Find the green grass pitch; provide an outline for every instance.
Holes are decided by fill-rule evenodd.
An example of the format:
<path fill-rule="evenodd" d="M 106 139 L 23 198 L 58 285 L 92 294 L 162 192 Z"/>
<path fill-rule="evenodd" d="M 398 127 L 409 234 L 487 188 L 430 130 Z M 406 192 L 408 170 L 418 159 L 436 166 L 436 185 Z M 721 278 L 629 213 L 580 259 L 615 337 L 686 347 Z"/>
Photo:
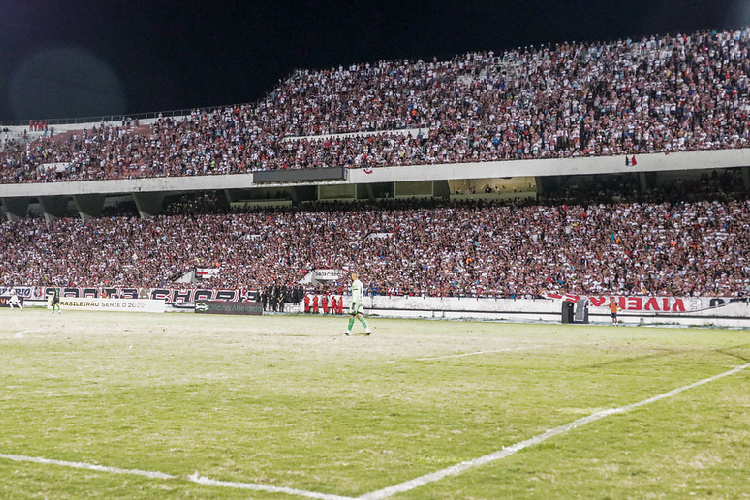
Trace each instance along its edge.
<path fill-rule="evenodd" d="M 348 318 L 287 315 L 256 317 L 66 311 L 55 317 L 47 309 L 0 310 L 0 498 L 249 498 L 270 499 L 359 497 L 368 498 L 601 498 L 750 497 L 750 366 L 750 342 L 748 331 L 412 320 L 369 318 L 374 335 L 343 337 Z M 640 402 L 660 394 L 664 397 L 582 424 L 484 464 L 474 461 L 599 412 Z M 387 489 L 461 464 L 468 464 L 460 473 L 443 475 L 392 493 Z M 739 370 L 691 388 L 687 386 L 742 366 Z"/>

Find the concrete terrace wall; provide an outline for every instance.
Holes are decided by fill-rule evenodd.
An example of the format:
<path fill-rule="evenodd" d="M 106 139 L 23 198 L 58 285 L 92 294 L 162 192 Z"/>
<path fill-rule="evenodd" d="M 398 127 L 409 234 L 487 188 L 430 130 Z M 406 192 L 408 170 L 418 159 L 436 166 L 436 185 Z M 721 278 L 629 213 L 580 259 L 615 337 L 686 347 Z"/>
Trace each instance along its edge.
<path fill-rule="evenodd" d="M 632 158 L 632 155 L 596 156 L 581 158 L 564 158 L 513 160 L 506 161 L 390 167 L 375 168 L 370 175 L 359 169 L 350 171 L 349 181 L 357 183 L 368 182 L 434 180 L 451 180 L 513 177 L 541 177 L 558 176 L 673 171 L 741 167 L 750 166 L 750 149 L 729 150 L 677 152 L 668 154 L 662 153 L 640 154 L 636 155 L 637 162 L 635 166 L 626 166 L 625 157 Z"/>
<path fill-rule="evenodd" d="M 369 174 L 360 169 L 350 169 L 345 181 L 324 181 L 319 184 L 360 184 L 380 182 L 477 179 L 511 177 L 537 177 L 594 174 L 607 174 L 670 171 L 741 167 L 750 166 L 750 149 L 684 152 L 667 154 L 657 153 L 637 155 L 637 166 L 625 166 L 625 155 L 578 158 L 562 158 L 469 163 L 386 167 L 376 168 Z M 244 188 L 257 187 L 252 174 L 183 177 L 168 177 L 151 179 L 101 181 L 78 181 L 0 185 L 0 197 L 28 197 L 96 193 L 103 194 Z"/>

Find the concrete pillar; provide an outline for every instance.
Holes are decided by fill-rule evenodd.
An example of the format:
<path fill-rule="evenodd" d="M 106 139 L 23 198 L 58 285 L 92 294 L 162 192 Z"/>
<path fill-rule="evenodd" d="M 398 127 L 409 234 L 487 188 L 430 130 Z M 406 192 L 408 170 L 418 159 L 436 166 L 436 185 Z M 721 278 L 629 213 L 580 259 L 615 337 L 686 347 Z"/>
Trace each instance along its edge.
<path fill-rule="evenodd" d="M 372 184 L 359 184 L 357 191 L 357 198 L 359 199 L 374 200 L 375 198 L 372 187 Z"/>
<path fill-rule="evenodd" d="M 538 194 L 542 194 L 545 192 L 545 188 L 542 177 L 535 177 L 535 181 L 537 188 L 537 192 Z"/>
<path fill-rule="evenodd" d="M 227 200 L 230 206 L 234 202 L 240 201 L 243 196 L 244 190 L 236 189 L 227 189 L 223 190 Z"/>
<path fill-rule="evenodd" d="M 2 201 L 4 209 L 6 213 L 6 217 L 8 221 L 15 221 L 25 217 L 27 213 L 29 204 L 29 198 L 3 198 Z"/>
<path fill-rule="evenodd" d="M 537 191 L 539 194 L 543 194 L 556 191 L 560 184 L 560 176 L 545 176 L 543 177 L 536 177 L 536 181 Z"/>
<path fill-rule="evenodd" d="M 299 204 L 300 198 L 299 192 L 297 187 L 292 186 L 288 189 L 290 189 L 290 195 L 292 202 L 293 206 L 297 206 Z"/>
<path fill-rule="evenodd" d="M 657 172 L 640 172 L 638 173 L 640 184 L 641 193 L 645 193 L 652 189 L 656 187 L 657 183 Z"/>
<path fill-rule="evenodd" d="M 73 197 L 83 221 L 84 220 L 101 216 L 105 201 L 105 196 L 98 194 L 81 194 Z"/>
<path fill-rule="evenodd" d="M 148 193 L 134 193 L 133 195 L 137 208 L 142 218 L 161 214 L 163 207 L 163 203 L 165 195 L 164 192 L 152 192 Z"/>
<path fill-rule="evenodd" d="M 444 180 L 433 181 L 433 196 L 441 198 L 449 198 L 451 193 L 450 192 L 450 187 L 448 181 Z"/>
<path fill-rule="evenodd" d="M 51 222 L 68 216 L 68 208 L 69 200 L 67 196 L 43 196 L 39 198 L 39 202 L 45 217 L 48 222 Z"/>

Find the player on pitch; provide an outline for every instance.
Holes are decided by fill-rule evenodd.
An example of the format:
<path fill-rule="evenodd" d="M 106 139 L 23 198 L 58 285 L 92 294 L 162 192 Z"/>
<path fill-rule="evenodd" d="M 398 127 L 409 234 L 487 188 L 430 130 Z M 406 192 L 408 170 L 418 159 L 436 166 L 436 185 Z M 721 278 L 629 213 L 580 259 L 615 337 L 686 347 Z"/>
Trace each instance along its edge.
<path fill-rule="evenodd" d="M 56 310 L 58 314 L 61 314 L 60 299 L 60 288 L 55 286 L 53 289 L 53 292 L 50 298 L 52 313 L 53 315 Z"/>
<path fill-rule="evenodd" d="M 363 284 L 358 278 L 358 273 L 352 271 L 351 276 L 352 281 L 351 288 L 351 302 L 349 322 L 348 328 L 344 335 L 350 335 L 356 318 L 359 319 L 365 329 L 365 335 L 370 335 L 371 332 L 364 317 L 363 308 Z"/>
<path fill-rule="evenodd" d="M 21 309 L 19 310 L 23 310 L 23 305 L 18 296 L 14 288 L 11 288 L 10 292 L 10 297 L 8 300 L 8 304 L 12 310 L 15 306 L 17 306 Z"/>

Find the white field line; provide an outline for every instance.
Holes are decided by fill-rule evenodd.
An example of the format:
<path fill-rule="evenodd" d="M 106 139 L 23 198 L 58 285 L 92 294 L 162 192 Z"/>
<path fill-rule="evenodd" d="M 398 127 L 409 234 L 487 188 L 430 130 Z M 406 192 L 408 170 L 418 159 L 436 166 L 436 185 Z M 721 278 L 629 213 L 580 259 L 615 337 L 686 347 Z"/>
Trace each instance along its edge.
<path fill-rule="evenodd" d="M 655 402 L 733 374 L 750 367 L 750 362 L 731 370 L 628 405 L 600 411 L 572 422 L 550 429 L 543 433 L 490 454 L 464 461 L 447 468 L 421 476 L 412 480 L 361 495 L 358 499 L 370 500 L 387 498 L 397 493 L 408 491 L 440 480 L 446 477 L 457 475 L 467 470 L 513 455 L 526 448 L 543 442 L 550 438 L 615 414 L 625 413 L 642 406 Z M 154 479 L 178 479 L 180 477 L 160 472 L 135 469 L 127 469 L 93 464 L 19 455 L 0 454 L 0 458 L 23 462 L 31 462 L 56 465 L 110 473 L 136 475 Z M 284 493 L 323 500 L 355 500 L 351 497 L 316 492 L 287 487 L 281 487 L 259 484 L 218 481 L 203 477 L 196 472 L 186 478 L 191 482 L 202 485 L 227 487 L 260 491 Z"/>
<path fill-rule="evenodd" d="M 30 462 L 76 468 L 109 473 L 135 475 L 153 479 L 160 479 L 164 480 L 179 479 L 178 476 L 156 471 L 148 471 L 136 469 L 127 469 L 80 462 L 69 461 L 21 455 L 0 454 L 0 458 L 21 462 Z M 216 481 L 199 476 L 197 472 L 186 479 L 197 484 L 212 486 L 220 486 L 261 491 L 286 493 L 311 498 L 323 500 L 352 500 L 352 497 L 347 497 L 336 495 L 320 493 L 293 488 L 248 483 Z"/>
<path fill-rule="evenodd" d="M 430 357 L 417 358 L 415 361 L 428 361 L 439 360 L 472 356 L 495 353 L 540 348 L 539 346 L 526 346 L 524 347 L 506 348 L 494 350 L 479 351 L 459 354 Z"/>
<path fill-rule="evenodd" d="M 44 464 L 48 464 L 104 472 L 119 474 L 124 474 L 137 475 L 153 479 L 173 479 L 177 477 L 163 472 L 146 471 L 137 469 L 126 469 L 79 462 L 68 461 L 29 456 L 0 454 L 0 458 L 3 458 L 15 461 L 24 462 L 32 462 Z"/>
<path fill-rule="evenodd" d="M 386 362 L 387 364 L 391 364 L 412 361 L 431 361 L 472 356 L 495 353 L 521 350 L 534 349 L 542 348 L 539 346 L 524 346 L 522 347 L 506 348 L 494 350 L 488 350 L 441 356 L 417 358 L 412 360 L 391 360 Z"/>
<path fill-rule="evenodd" d="M 354 497 L 349 497 L 332 494 L 327 494 L 287 487 L 279 487 L 267 485 L 253 484 L 237 482 L 232 482 L 218 481 L 199 476 L 197 472 L 187 478 L 191 481 L 198 484 L 210 486 L 218 486 L 269 492 L 278 493 L 283 493 L 324 500 L 354 500 Z"/>
<path fill-rule="evenodd" d="M 464 353 L 431 357 L 416 358 L 412 361 L 430 361 L 465 357 L 472 356 L 495 353 L 516 351 L 525 350 L 531 350 L 542 349 L 550 347 L 560 347 L 557 345 L 529 345 L 527 346 L 523 346 L 490 350 L 479 351 Z M 589 345 L 599 343 L 596 341 L 588 342 L 576 344 L 574 345 Z M 408 360 L 393 360 L 386 362 L 390 364 L 407 361 Z"/>
<path fill-rule="evenodd" d="M 735 367 L 731 370 L 693 383 L 625 406 L 599 411 L 575 421 L 550 429 L 543 433 L 490 454 L 473 459 L 464 461 L 447 468 L 419 477 L 403 483 L 391 486 L 362 495 L 358 499 L 371 500 L 387 498 L 395 494 L 407 491 L 441 480 L 446 477 L 457 475 L 469 469 L 513 455 L 526 448 L 543 442 L 550 438 L 604 418 L 614 414 L 625 413 L 642 406 L 655 402 L 733 374 L 750 367 L 750 363 Z"/>
<path fill-rule="evenodd" d="M 22 338 L 26 335 L 36 333 L 50 333 L 46 330 L 42 330 L 36 329 L 38 330 L 27 330 L 23 331 L 15 332 L 13 336 L 15 338 Z"/>

